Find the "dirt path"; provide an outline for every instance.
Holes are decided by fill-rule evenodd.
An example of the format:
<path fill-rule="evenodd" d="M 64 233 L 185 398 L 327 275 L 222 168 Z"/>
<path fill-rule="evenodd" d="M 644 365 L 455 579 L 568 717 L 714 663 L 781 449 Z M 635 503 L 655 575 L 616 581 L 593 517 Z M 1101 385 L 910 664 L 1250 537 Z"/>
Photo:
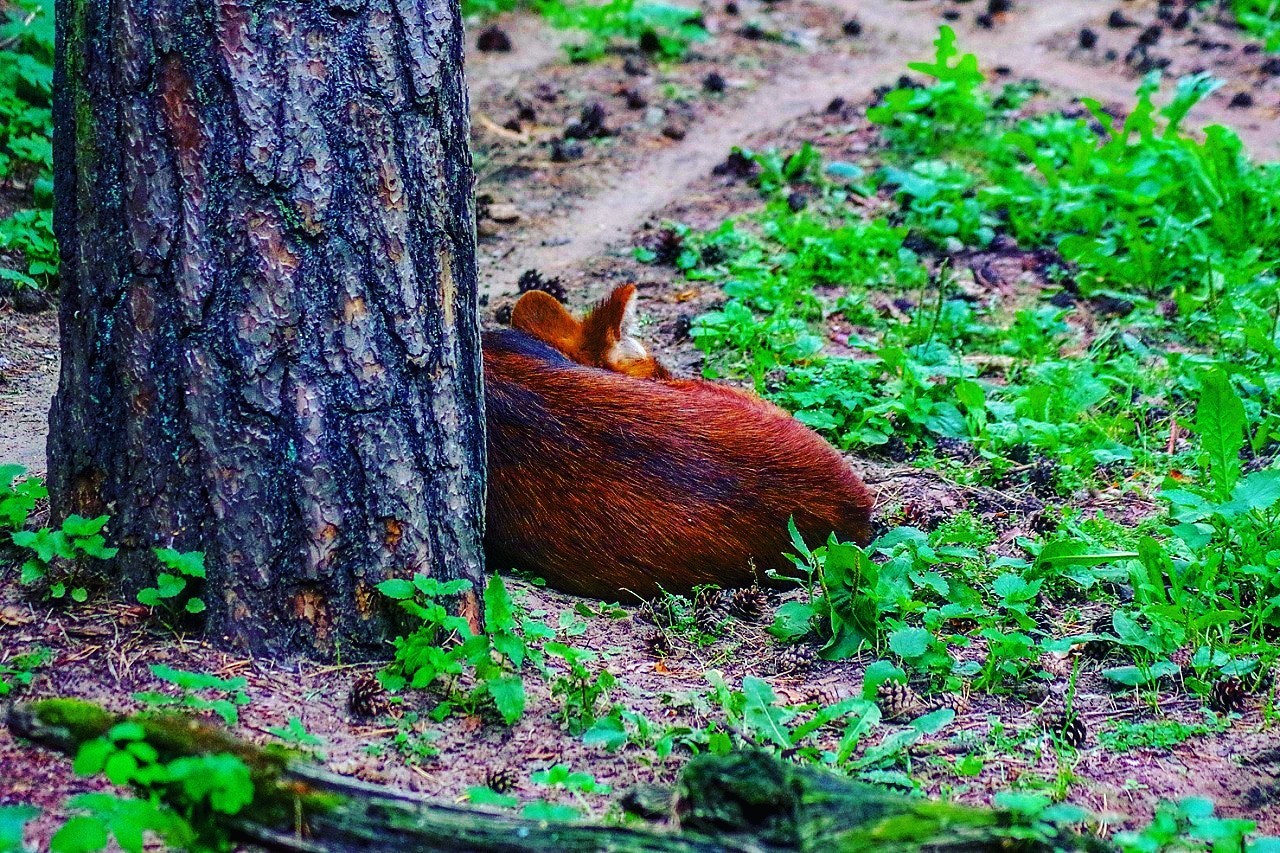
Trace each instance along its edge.
<path fill-rule="evenodd" d="M 862 22 L 866 30 L 853 51 L 797 50 L 792 60 L 730 110 L 705 110 L 679 142 L 647 154 L 619 147 L 611 153 L 613 169 L 598 191 L 559 204 L 554 214 L 534 220 L 495 245 L 482 245 L 479 260 L 483 293 L 492 298 L 513 292 L 518 274 L 531 267 L 552 275 L 579 267 L 591 259 L 629 251 L 629 237 L 645 222 L 686 194 L 690 185 L 705 177 L 732 147 L 816 111 L 838 96 L 852 102 L 864 100 L 878 87 L 896 80 L 910 60 L 928 57 L 947 3 L 892 0 L 815 0 L 820 5 Z M 958 24 L 964 49 L 977 53 L 987 68 L 1006 67 L 1010 76 L 1035 78 L 1064 95 L 1086 94 L 1122 106 L 1131 100 L 1137 78 L 1105 64 L 1093 65 L 1059 48 L 1072 43 L 1083 25 L 1101 28 L 1115 4 L 1106 0 L 1079 0 L 1073 3 L 1025 3 L 990 29 L 973 28 L 968 7 Z M 37 472 L 44 469 L 45 414 L 56 386 L 55 323 L 45 317 L 35 322 L 5 315 L 5 325 L 24 329 L 1 350 L 7 361 L 0 364 L 0 460 L 16 461 Z M 501 22 L 518 48 L 507 54 L 474 54 L 468 61 L 473 90 L 519 78 L 533 79 L 543 70 L 562 62 L 561 36 L 530 16 L 505 16 Z M 1280 154 L 1271 106 L 1229 111 L 1219 101 L 1205 101 L 1190 116 L 1193 123 L 1221 122 L 1233 125 L 1253 152 L 1268 158 Z M 493 108 L 479 101 L 472 106 L 479 113 Z"/>

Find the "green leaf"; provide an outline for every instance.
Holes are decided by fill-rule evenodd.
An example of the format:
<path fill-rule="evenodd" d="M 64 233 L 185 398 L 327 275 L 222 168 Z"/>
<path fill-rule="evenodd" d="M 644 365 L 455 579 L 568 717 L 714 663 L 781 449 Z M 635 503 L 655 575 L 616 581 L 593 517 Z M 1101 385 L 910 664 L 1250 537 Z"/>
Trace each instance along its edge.
<path fill-rule="evenodd" d="M 1239 477 L 1240 469 L 1239 453 L 1245 442 L 1244 431 L 1247 422 L 1245 408 L 1226 374 L 1220 370 L 1214 370 L 1205 374 L 1202 380 L 1201 394 L 1196 409 L 1196 422 L 1202 448 L 1207 458 L 1212 481 L 1220 499 L 1230 494 Z"/>
<path fill-rule="evenodd" d="M 469 802 L 474 805 L 504 808 L 514 808 L 519 805 L 519 799 L 515 796 L 507 794 L 500 794 L 485 786 L 476 786 L 466 789 Z"/>
<path fill-rule="evenodd" d="M 590 746 L 602 746 L 609 752 L 615 752 L 627 743 L 628 735 L 624 724 L 620 718 L 612 714 L 598 719 L 582 736 L 583 744 Z"/>
<path fill-rule="evenodd" d="M 486 689 L 492 697 L 498 711 L 508 725 L 512 725 L 519 720 L 524 711 L 526 699 L 523 683 L 519 676 L 510 675 L 489 679 L 486 683 Z"/>
<path fill-rule="evenodd" d="M 50 852 L 55 853 L 88 853 L 101 850 L 107 846 L 109 835 L 103 821 L 96 817 L 80 815 L 71 818 L 50 838 Z"/>
<path fill-rule="evenodd" d="M 581 816 L 579 811 L 570 805 L 554 804 L 539 800 L 526 804 L 521 812 L 522 817 L 532 820 L 551 822 L 558 822 L 576 820 Z"/>
<path fill-rule="evenodd" d="M 889 638 L 889 647 L 894 653 L 907 660 L 916 660 L 928 652 L 932 642 L 932 635 L 925 628 L 907 627 L 894 631 Z"/>
<path fill-rule="evenodd" d="M 816 616 L 815 608 L 811 604 L 801 601 L 789 601 L 781 605 L 776 611 L 774 621 L 768 629 L 770 634 L 786 642 L 797 642 L 811 633 L 814 620 Z"/>
<path fill-rule="evenodd" d="M 174 571 L 189 577 L 206 578 L 205 557 L 203 552 L 196 551 L 190 552 L 180 552 L 173 549 L 163 548 L 156 548 L 155 553 L 161 564 Z"/>
<path fill-rule="evenodd" d="M 386 596 L 396 600 L 412 600 L 415 593 L 415 587 L 412 581 L 400 578 L 392 578 L 377 584 L 376 588 Z"/>
<path fill-rule="evenodd" d="M 747 724 L 755 731 L 763 735 L 777 745 L 783 748 L 792 746 L 791 737 L 786 726 L 787 721 L 794 716 L 793 712 L 775 705 L 775 695 L 768 683 L 754 676 L 748 676 L 743 679 L 743 692 L 746 698 L 744 717 Z"/>
<path fill-rule="evenodd" d="M 863 698 L 874 701 L 878 688 L 882 683 L 891 679 L 906 683 L 906 675 L 903 669 L 889 661 L 879 660 L 868 666 L 864 673 L 863 680 Z"/>
<path fill-rule="evenodd" d="M 1231 501 L 1217 508 L 1217 513 L 1227 520 L 1231 520 L 1249 511 L 1266 511 L 1280 501 L 1280 469 L 1272 468 L 1254 472 L 1239 482 L 1231 492 Z"/>
<path fill-rule="evenodd" d="M 41 810 L 35 806 L 25 805 L 0 806 L 0 851 L 13 851 L 17 853 L 24 850 L 23 841 L 24 829 L 27 823 L 39 815 Z"/>
<path fill-rule="evenodd" d="M 1160 661 L 1147 668 L 1140 668 L 1136 666 L 1124 666 L 1107 668 L 1102 671 L 1102 675 L 1108 680 L 1131 687 L 1144 686 L 1155 682 L 1162 678 L 1176 675 L 1180 670 L 1178 666 L 1168 661 Z"/>

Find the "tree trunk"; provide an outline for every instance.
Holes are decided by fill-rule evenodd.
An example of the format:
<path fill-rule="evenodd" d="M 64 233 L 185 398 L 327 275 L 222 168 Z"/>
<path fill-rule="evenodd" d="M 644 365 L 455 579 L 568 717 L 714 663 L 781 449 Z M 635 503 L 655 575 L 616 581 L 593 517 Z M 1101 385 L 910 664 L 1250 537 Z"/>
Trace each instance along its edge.
<path fill-rule="evenodd" d="M 485 463 L 472 192 L 460 15 L 457 0 L 215 0 L 59 0 L 55 128 L 56 230 L 62 250 L 62 372 L 51 414 L 48 468 L 54 515 L 111 513 L 110 538 L 122 547 L 112 577 L 127 595 L 155 577 L 154 545 L 206 552 L 207 633 L 251 652 L 366 658 L 382 649 L 394 617 L 373 585 L 417 572 L 480 583 Z"/>

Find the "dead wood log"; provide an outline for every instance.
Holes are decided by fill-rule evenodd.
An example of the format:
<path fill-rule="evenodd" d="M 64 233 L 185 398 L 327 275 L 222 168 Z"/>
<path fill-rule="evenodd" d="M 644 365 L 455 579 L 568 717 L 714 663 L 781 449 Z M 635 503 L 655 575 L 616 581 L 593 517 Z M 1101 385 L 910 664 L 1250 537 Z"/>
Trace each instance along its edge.
<path fill-rule="evenodd" d="M 397 853 L 401 851 L 675 851 L 813 851 L 852 850 L 862 853 L 980 853 L 984 851 L 1079 851 L 1108 849 L 1101 842 L 1043 825 L 1031 826 L 1013 813 L 909 797 L 812 768 L 790 764 L 762 751 L 744 750 L 721 756 L 703 755 L 690 760 L 668 798 L 671 829 L 637 828 L 539 820 L 438 803 L 391 788 L 364 783 L 327 772 L 306 757 L 281 748 L 252 745 L 210 724 L 175 715 L 116 715 L 86 701 L 53 699 L 13 707 L 7 721 L 13 734 L 70 755 L 126 719 L 141 725 L 161 761 L 201 754 L 231 754 L 241 759 L 251 771 L 255 793 L 252 805 L 224 825 L 230 836 L 270 850 Z"/>

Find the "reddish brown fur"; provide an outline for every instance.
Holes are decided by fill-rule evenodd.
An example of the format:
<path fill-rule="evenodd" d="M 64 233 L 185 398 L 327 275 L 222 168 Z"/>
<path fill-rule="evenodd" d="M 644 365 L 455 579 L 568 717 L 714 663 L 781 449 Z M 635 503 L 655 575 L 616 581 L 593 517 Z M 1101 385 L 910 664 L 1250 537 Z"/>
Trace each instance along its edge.
<path fill-rule="evenodd" d="M 523 295 L 512 310 L 511 326 L 545 342 L 579 364 L 606 369 L 637 378 L 667 380 L 672 376 L 643 346 L 632 334 L 633 312 L 631 308 L 636 289 L 634 285 L 625 285 L 616 289 L 580 321 L 550 294 L 540 291 L 531 291 Z"/>
<path fill-rule="evenodd" d="M 576 362 L 599 357 L 580 346 L 565 355 L 518 330 L 486 334 L 484 341 L 489 467 L 487 548 L 498 565 L 527 567 L 561 590 L 601 598 L 652 597 L 662 589 L 683 593 L 700 584 L 747 586 L 768 569 L 787 570 L 788 520 L 792 516 L 807 541 L 824 541 L 833 530 L 843 539 L 865 542 L 869 537 L 872 494 L 828 443 L 778 408 L 751 395 L 698 380 L 646 381 Z M 553 320 L 560 334 L 572 329 L 561 318 Z M 618 300 L 623 310 L 634 294 L 631 289 Z"/>

